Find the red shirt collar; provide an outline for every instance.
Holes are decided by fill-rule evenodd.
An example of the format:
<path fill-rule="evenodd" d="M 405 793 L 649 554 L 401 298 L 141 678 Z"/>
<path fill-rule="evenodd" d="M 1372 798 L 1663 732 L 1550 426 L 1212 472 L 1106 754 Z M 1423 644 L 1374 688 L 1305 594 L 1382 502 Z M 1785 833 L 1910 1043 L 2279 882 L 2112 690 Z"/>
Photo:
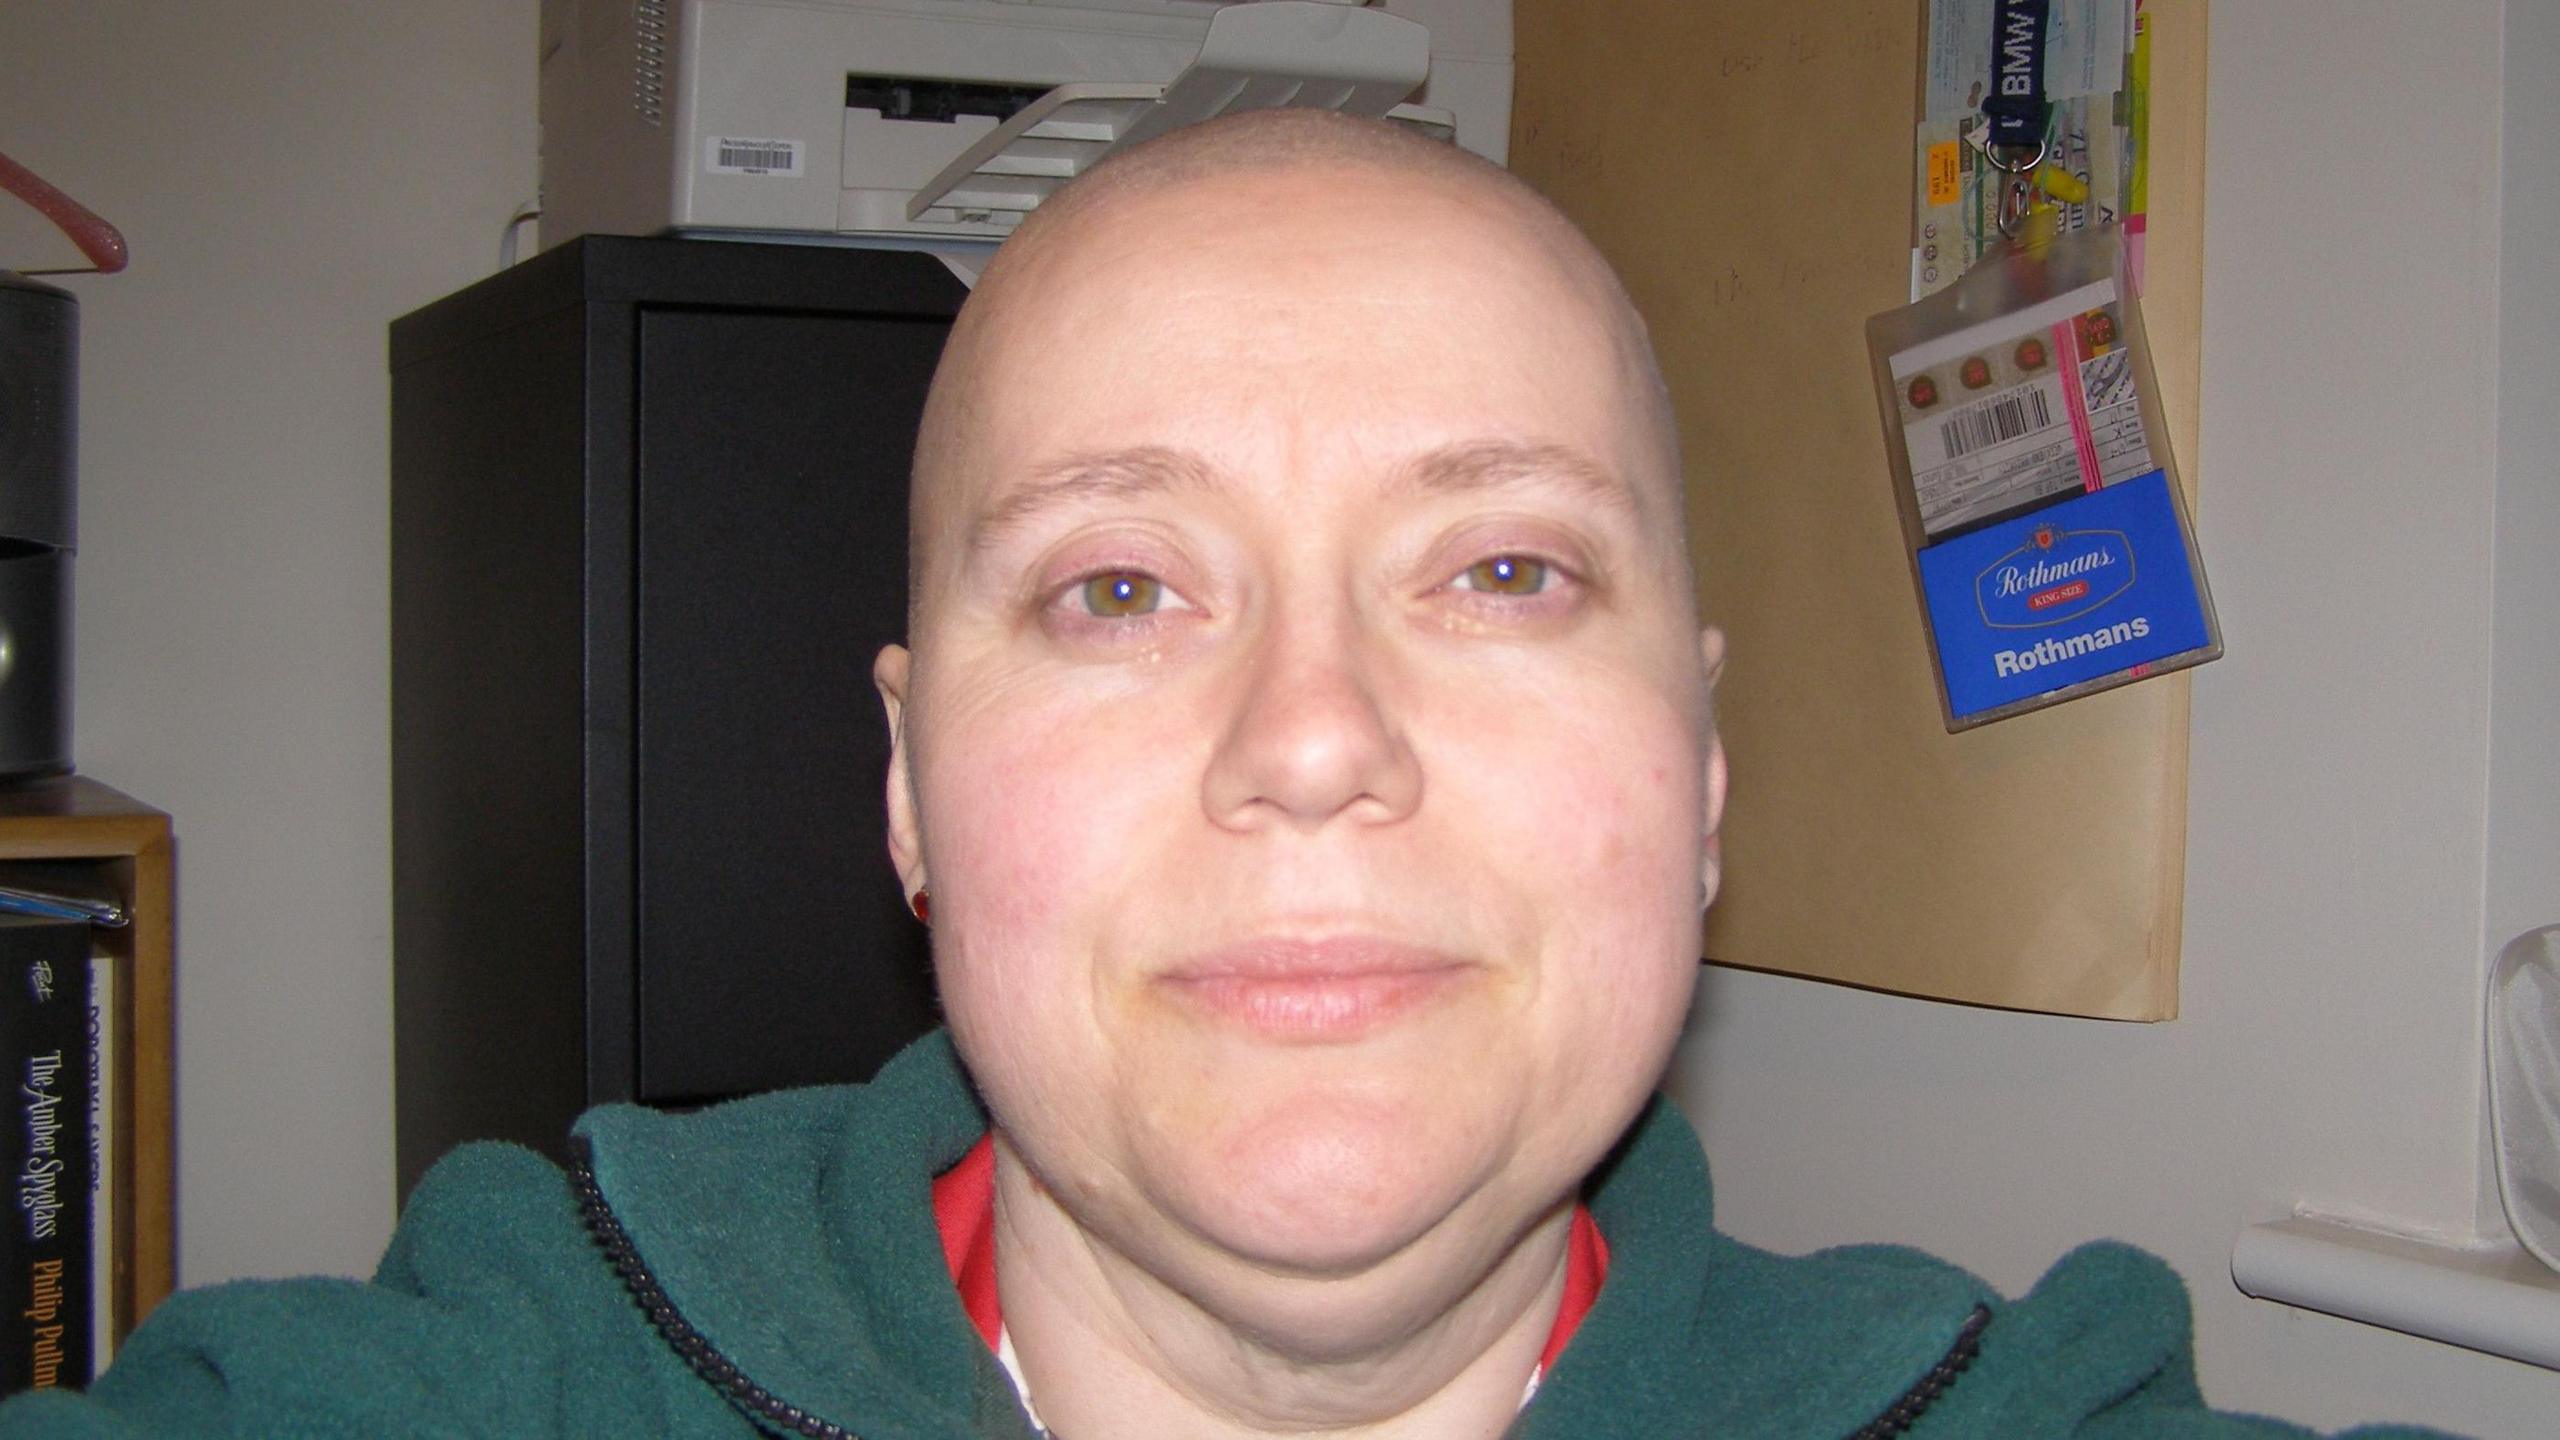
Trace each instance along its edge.
<path fill-rule="evenodd" d="M 990 1349 L 997 1347 L 1003 1326 L 996 1274 L 994 1210 L 994 1155 L 991 1136 L 981 1139 L 956 1165 L 932 1182 L 931 1202 L 949 1272 L 972 1324 Z M 1542 1371 L 1551 1369 L 1597 1298 L 1609 1267 L 1608 1246 L 1586 1206 L 1576 1203 L 1569 1233 L 1564 1292 L 1540 1362 Z"/>

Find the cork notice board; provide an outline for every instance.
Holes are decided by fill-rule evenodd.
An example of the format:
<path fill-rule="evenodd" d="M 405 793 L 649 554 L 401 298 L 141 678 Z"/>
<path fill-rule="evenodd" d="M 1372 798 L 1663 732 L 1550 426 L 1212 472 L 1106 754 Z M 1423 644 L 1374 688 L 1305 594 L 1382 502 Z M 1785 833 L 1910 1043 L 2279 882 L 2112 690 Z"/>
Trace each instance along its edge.
<path fill-rule="evenodd" d="M 1707 927 L 1711 961 L 1978 1004 L 2126 1019 L 2173 1017 L 2182 901 L 2189 677 L 2176 673 L 1953 736 L 1945 732 L 1891 494 L 1864 346 L 1863 321 L 1907 297 L 1920 12 L 1917 0 L 1516 0 L 1517 83 L 1511 165 L 1575 216 L 1618 267 L 1649 321 L 1682 422 L 1703 608 L 1731 639 L 1720 713 L 1735 780 L 1725 833 L 1726 885 Z M 2190 485 L 2199 477 L 2195 440 L 2204 77 L 2204 0 L 2149 0 L 2154 61 L 2147 318 L 2171 434 Z M 2212 558 L 2210 512 L 2199 507 L 2200 542 Z"/>

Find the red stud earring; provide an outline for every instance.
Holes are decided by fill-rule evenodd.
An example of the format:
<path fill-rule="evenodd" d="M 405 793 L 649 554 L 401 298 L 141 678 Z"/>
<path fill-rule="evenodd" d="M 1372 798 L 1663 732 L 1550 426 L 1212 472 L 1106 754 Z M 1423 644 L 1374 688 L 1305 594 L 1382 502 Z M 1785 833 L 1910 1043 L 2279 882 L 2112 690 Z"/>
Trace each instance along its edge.
<path fill-rule="evenodd" d="M 912 913 L 920 923 L 930 926 L 930 907 L 929 892 L 920 887 L 912 896 L 909 902 Z"/>

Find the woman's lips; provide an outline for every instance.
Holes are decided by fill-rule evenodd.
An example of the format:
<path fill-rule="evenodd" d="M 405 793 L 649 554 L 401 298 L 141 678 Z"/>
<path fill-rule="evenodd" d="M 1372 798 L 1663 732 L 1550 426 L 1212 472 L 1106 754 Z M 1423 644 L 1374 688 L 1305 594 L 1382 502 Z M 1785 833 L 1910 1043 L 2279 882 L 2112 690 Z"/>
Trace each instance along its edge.
<path fill-rule="evenodd" d="M 1426 948 L 1370 939 L 1334 939 L 1321 941 L 1261 940 L 1224 948 L 1188 960 L 1163 977 L 1163 984 L 1184 1003 L 1273 1039 L 1305 1044 L 1353 1040 L 1426 1004 L 1453 987 L 1468 967 L 1464 962 Z"/>

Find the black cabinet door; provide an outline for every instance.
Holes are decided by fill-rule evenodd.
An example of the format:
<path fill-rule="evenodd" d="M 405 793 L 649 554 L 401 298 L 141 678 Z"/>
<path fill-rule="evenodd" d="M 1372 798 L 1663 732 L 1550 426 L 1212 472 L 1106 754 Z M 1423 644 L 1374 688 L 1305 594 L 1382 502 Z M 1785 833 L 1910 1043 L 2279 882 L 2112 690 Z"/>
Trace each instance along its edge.
<path fill-rule="evenodd" d="M 903 636 L 907 474 L 924 395 L 963 288 L 926 255 L 809 246 L 586 236 L 404 316 L 391 326 L 394 976 L 398 1164 L 404 1194 L 435 1158 L 464 1139 L 507 1138 L 561 1157 L 576 1112 L 605 1100 L 687 1105 L 791 1085 L 861 1078 L 936 1019 L 922 929 L 909 918 L 885 846 L 886 730 L 869 675 L 878 648 Z"/>
<path fill-rule="evenodd" d="M 924 945 L 885 854 L 886 723 L 870 675 L 875 654 L 903 635 L 908 474 L 918 414 L 946 326 L 916 319 L 651 308 L 640 316 L 637 537 L 637 1096 L 674 1104 L 793 1084 L 853 1078 L 934 1021 Z"/>

